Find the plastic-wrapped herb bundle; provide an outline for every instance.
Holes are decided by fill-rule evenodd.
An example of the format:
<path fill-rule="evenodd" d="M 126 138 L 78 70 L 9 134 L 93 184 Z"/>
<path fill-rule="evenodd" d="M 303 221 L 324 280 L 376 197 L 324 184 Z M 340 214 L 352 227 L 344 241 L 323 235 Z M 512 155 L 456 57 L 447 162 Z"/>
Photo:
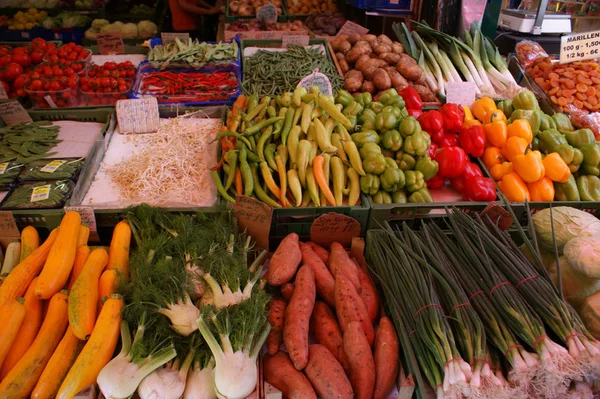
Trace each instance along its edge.
<path fill-rule="evenodd" d="M 69 180 L 61 180 L 57 181 L 49 182 L 44 181 L 23 185 L 16 188 L 6 199 L 2 205 L 2 209 L 29 209 L 52 208 L 58 208 L 63 206 L 71 192 L 74 185 L 73 181 Z"/>
<path fill-rule="evenodd" d="M 46 159 L 35 161 L 27 165 L 19 176 L 19 181 L 23 182 L 52 180 L 73 179 L 76 177 L 84 162 L 83 158 L 65 159 Z"/>
<path fill-rule="evenodd" d="M 0 189 L 5 189 L 9 187 L 14 181 L 17 177 L 23 168 L 23 164 L 15 162 L 5 162 L 0 164 Z"/>

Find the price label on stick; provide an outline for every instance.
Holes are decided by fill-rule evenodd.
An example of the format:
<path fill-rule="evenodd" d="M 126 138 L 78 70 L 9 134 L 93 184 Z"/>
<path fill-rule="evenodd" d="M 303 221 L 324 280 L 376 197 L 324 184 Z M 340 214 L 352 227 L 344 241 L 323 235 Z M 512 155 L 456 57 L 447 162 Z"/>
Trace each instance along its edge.
<path fill-rule="evenodd" d="M 309 91 L 313 85 L 319 88 L 320 92 L 326 95 L 332 95 L 332 86 L 330 81 L 328 77 L 320 72 L 319 73 L 317 68 L 313 73 L 309 75 L 304 78 L 298 83 L 297 87 L 304 87 Z"/>
<path fill-rule="evenodd" d="M 341 28 L 337 34 L 336 36 L 339 36 L 343 34 L 346 35 L 350 35 L 355 34 L 364 35 L 368 33 L 369 31 L 370 30 L 360 25 L 350 21 L 346 21 L 346 22 Z"/>
<path fill-rule="evenodd" d="M 122 36 L 120 32 L 108 32 L 104 33 L 100 33 L 96 36 L 99 50 L 100 54 L 104 55 L 123 54 L 125 51 Z"/>
<path fill-rule="evenodd" d="M 4 121 L 6 125 L 10 125 L 20 123 L 29 123 L 33 122 L 30 116 L 23 107 L 18 101 L 13 101 L 0 104 L 0 117 Z"/>
<path fill-rule="evenodd" d="M 446 87 L 447 95 L 446 102 L 471 107 L 475 101 L 476 97 L 476 86 L 474 82 L 447 82 Z"/>
<path fill-rule="evenodd" d="M 306 35 L 286 35 L 282 37 L 282 48 L 287 48 L 289 44 L 290 45 L 308 46 L 310 37 Z"/>
<path fill-rule="evenodd" d="M 359 236 L 361 231 L 360 223 L 352 217 L 341 214 L 331 212 L 320 216 L 313 222 L 310 231 L 310 237 L 312 241 L 322 246 L 328 248 L 334 242 L 339 242 L 346 247 L 350 247 L 353 238 Z"/>
<path fill-rule="evenodd" d="M 177 39 L 184 41 L 188 41 L 190 37 L 188 32 L 165 32 L 161 33 L 161 39 L 163 44 L 166 44 L 170 42 L 175 42 L 176 37 Z"/>
<path fill-rule="evenodd" d="M 237 195 L 236 202 L 233 207 L 233 212 L 236 217 L 240 231 L 245 231 L 254 238 L 259 246 L 265 249 L 269 249 L 269 237 L 272 215 L 272 208 L 262 202 L 247 196 Z"/>
<path fill-rule="evenodd" d="M 565 35 L 561 37 L 560 60 L 560 64 L 593 59 L 600 58 L 600 30 L 598 31 L 594 31 Z"/>

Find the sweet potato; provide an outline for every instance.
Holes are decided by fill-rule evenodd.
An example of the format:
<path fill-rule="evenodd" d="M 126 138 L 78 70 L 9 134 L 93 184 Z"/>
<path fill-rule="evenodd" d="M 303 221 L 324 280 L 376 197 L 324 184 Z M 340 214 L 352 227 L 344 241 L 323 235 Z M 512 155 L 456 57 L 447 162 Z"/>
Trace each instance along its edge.
<path fill-rule="evenodd" d="M 364 263 L 364 258 L 365 242 L 363 238 L 359 237 L 353 237 L 352 239 L 350 251 L 351 257 L 357 260 L 357 264 L 365 270 L 366 266 Z"/>
<path fill-rule="evenodd" d="M 390 65 L 394 65 L 394 66 L 400 61 L 400 57 L 399 55 L 392 52 L 386 52 L 388 53 L 383 53 L 379 55 L 379 58 L 384 61 Z"/>
<path fill-rule="evenodd" d="M 309 361 L 304 371 L 320 399 L 353 399 L 353 394 L 352 386 L 339 362 L 336 359 L 323 345 L 317 344 L 309 345 Z"/>
<path fill-rule="evenodd" d="M 374 94 L 377 90 L 374 85 L 373 82 L 366 80 L 365 80 L 362 85 L 361 90 L 363 92 L 368 92 L 372 94 Z"/>
<path fill-rule="evenodd" d="M 319 257 L 324 263 L 327 263 L 329 259 L 329 253 L 326 249 L 315 243 L 311 241 L 307 242 L 307 243 Z"/>
<path fill-rule="evenodd" d="M 343 336 L 343 346 L 350 369 L 350 380 L 354 393 L 354 399 L 371 399 L 373 395 L 376 377 L 375 372 L 375 365 L 370 346 L 359 322 L 355 321 L 348 324 Z"/>
<path fill-rule="evenodd" d="M 352 261 L 343 247 L 340 243 L 334 242 L 330 248 L 330 254 L 329 261 L 327 265 L 331 273 L 335 278 L 337 270 L 340 269 L 347 278 L 348 277 L 358 292 L 361 288 L 356 265 Z"/>
<path fill-rule="evenodd" d="M 350 92 L 354 92 L 360 89 L 362 85 L 363 80 L 364 80 L 362 72 L 355 70 L 351 70 L 345 75 L 344 82 L 344 88 Z"/>
<path fill-rule="evenodd" d="M 357 269 L 359 278 L 361 285 L 360 297 L 365 305 L 371 321 L 374 325 L 379 316 L 380 308 L 380 300 L 375 286 L 372 280 L 368 274 L 365 270 L 359 267 Z"/>
<path fill-rule="evenodd" d="M 270 301 L 268 320 L 271 325 L 271 329 L 267 337 L 266 341 L 268 353 L 272 355 L 276 354 L 279 350 L 280 347 L 283 342 L 283 329 L 285 317 L 286 300 L 275 298 Z"/>
<path fill-rule="evenodd" d="M 276 388 L 281 391 L 284 397 L 291 399 L 317 399 L 316 394 L 310 382 L 303 373 L 295 369 L 287 353 L 280 351 L 274 355 L 269 354 L 264 357 L 263 370 L 265 380 Z"/>
<path fill-rule="evenodd" d="M 289 301 L 291 298 L 294 291 L 294 285 L 291 283 L 286 283 L 280 289 L 282 297 L 287 301 Z"/>
<path fill-rule="evenodd" d="M 379 44 L 374 48 L 374 52 L 378 54 L 379 55 L 392 52 L 392 48 L 391 45 L 387 44 Z"/>
<path fill-rule="evenodd" d="M 315 303 L 316 293 L 314 274 L 311 267 L 307 265 L 303 265 L 299 270 L 296 277 L 294 291 L 286 309 L 285 316 L 285 322 L 283 332 L 283 338 L 285 346 L 296 369 L 301 370 L 305 368 L 308 361 L 308 338 L 310 318 Z"/>
<path fill-rule="evenodd" d="M 331 306 L 335 306 L 335 280 L 325 264 L 321 259 L 308 244 L 300 243 L 300 246 L 302 254 L 302 261 L 305 265 L 309 265 L 312 269 L 315 277 L 316 293 L 322 298 Z"/>
<path fill-rule="evenodd" d="M 292 233 L 285 237 L 276 250 L 271 259 L 269 264 L 268 283 L 274 286 L 280 286 L 292 280 L 300 264 L 302 257 L 299 245 L 299 238 L 296 233 Z"/>
<path fill-rule="evenodd" d="M 365 63 L 371 59 L 369 55 L 367 54 L 362 54 L 358 59 L 355 64 L 355 68 L 358 70 L 362 71 L 365 65 Z"/>
<path fill-rule="evenodd" d="M 336 284 L 335 288 L 336 298 L 336 311 L 341 331 L 345 332 L 349 323 L 357 320 L 360 324 L 370 345 L 374 342 L 374 329 L 367 310 L 363 302 L 355 288 L 350 281 L 339 269 L 336 274 Z"/>
<path fill-rule="evenodd" d="M 373 399 L 384 399 L 388 397 L 395 384 L 399 369 L 399 342 L 397 334 L 391 321 L 386 317 L 382 317 L 379 322 L 379 325 L 376 333 L 374 345 L 374 359 L 376 375 L 374 395 Z"/>
<path fill-rule="evenodd" d="M 390 45 L 392 46 L 392 50 L 395 54 L 399 54 L 399 55 L 404 53 L 404 48 L 402 44 L 396 41 L 395 41 Z"/>
<path fill-rule="evenodd" d="M 316 341 L 318 343 L 326 347 L 340 363 L 344 369 L 348 372 L 349 368 L 345 358 L 345 354 L 343 348 L 343 342 L 342 333 L 336 318 L 332 310 L 326 303 L 320 301 L 316 301 L 311 318 L 310 325 L 310 330 Z"/>
<path fill-rule="evenodd" d="M 372 80 L 376 88 L 377 88 L 382 91 L 386 90 L 392 87 L 392 83 L 390 77 L 386 71 L 382 68 L 378 68 L 374 73 L 373 75 L 373 79 Z"/>

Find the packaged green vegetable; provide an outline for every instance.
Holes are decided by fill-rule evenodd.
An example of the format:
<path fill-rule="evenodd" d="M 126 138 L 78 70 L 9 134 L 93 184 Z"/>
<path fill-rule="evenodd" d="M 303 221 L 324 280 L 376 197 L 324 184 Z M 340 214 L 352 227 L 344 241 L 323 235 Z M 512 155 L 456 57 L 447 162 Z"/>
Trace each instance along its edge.
<path fill-rule="evenodd" d="M 23 168 L 23 164 L 15 162 L 4 162 L 0 164 L 0 190 L 6 189 L 10 187 L 10 186 L 14 181 L 17 177 Z"/>
<path fill-rule="evenodd" d="M 6 199 L 0 208 L 4 209 L 40 209 L 59 208 L 63 207 L 74 186 L 74 182 L 70 180 L 60 180 L 51 182 L 43 181 L 22 185 L 16 188 Z"/>
<path fill-rule="evenodd" d="M 35 161 L 27 165 L 21 173 L 19 177 L 19 182 L 24 182 L 53 180 L 74 179 L 79 172 L 83 164 L 84 160 L 83 158 L 67 158 L 63 159 L 46 159 Z"/>

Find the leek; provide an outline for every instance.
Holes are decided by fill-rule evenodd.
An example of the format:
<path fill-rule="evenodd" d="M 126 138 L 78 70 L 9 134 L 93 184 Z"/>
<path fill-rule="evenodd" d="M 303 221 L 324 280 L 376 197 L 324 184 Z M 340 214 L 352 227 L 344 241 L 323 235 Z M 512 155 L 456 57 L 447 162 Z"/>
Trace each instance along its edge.
<path fill-rule="evenodd" d="M 412 34 L 416 43 L 424 54 L 425 57 L 430 64 L 437 82 L 437 86 L 439 90 L 441 96 L 445 97 L 445 89 L 444 80 L 440 66 L 437 62 L 435 56 L 431 52 L 425 43 L 416 31 L 413 31 Z"/>

